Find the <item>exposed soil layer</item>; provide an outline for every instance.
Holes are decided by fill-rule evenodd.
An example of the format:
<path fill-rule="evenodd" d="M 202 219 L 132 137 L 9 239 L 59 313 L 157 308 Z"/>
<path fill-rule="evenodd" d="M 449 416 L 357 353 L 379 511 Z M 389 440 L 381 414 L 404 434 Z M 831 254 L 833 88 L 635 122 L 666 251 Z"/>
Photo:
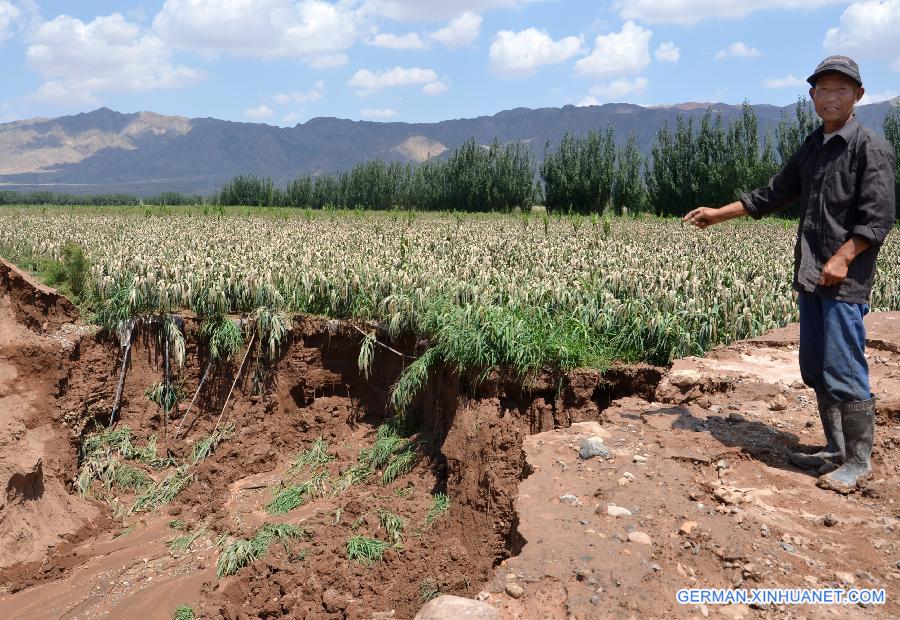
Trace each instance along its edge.
<path fill-rule="evenodd" d="M 44 287 L 37 287 L 28 276 L 0 261 L 0 486 L 0 571 L 16 563 L 41 561 L 48 549 L 78 538 L 78 533 L 101 514 L 97 508 L 71 495 L 67 489 L 76 467 L 76 454 L 58 408 L 58 397 L 65 391 L 70 358 L 76 354 L 83 329 L 65 321 L 75 313 L 68 301 Z"/>
<path fill-rule="evenodd" d="M 413 618 L 424 600 L 439 592 L 488 600 L 503 618 L 786 617 L 898 617 L 900 538 L 898 531 L 900 420 L 900 314 L 870 315 L 868 319 L 873 388 L 879 396 L 874 476 L 863 491 L 846 498 L 815 488 L 815 477 L 788 464 L 787 450 L 822 441 L 813 396 L 798 380 L 796 326 L 675 363 L 669 371 L 643 366 L 521 378 L 500 369 L 480 383 L 439 368 L 411 409 L 419 458 L 410 472 L 382 485 L 381 472 L 340 492 L 335 482 L 375 440 L 376 431 L 388 416 L 391 386 L 422 343 L 391 344 L 407 358 L 378 346 L 368 379 L 358 369 L 361 333 L 375 327 L 297 316 L 275 365 L 258 365 L 252 354 L 223 413 L 222 425 L 235 429 L 211 456 L 188 468 L 192 482 L 162 509 L 115 519 L 108 503 L 80 498 L 73 489 L 82 438 L 109 420 L 123 355 L 117 343 L 72 320 L 67 303 L 6 265 L 0 289 L 0 480 L 7 488 L 0 504 L 0 618 L 121 617 L 170 618 L 176 605 L 188 604 L 203 618 Z M 215 428 L 241 360 L 213 369 L 177 440 L 173 437 L 206 365 L 206 351 L 197 350 L 197 323 L 186 316 L 187 363 L 173 375 L 185 399 L 167 420 L 144 392 L 163 378 L 163 355 L 152 327 L 139 328 L 128 362 L 118 428 L 131 427 L 136 446 L 145 446 L 153 434 L 179 463 Z M 674 600 L 678 588 L 701 587 L 870 587 L 886 589 L 888 604 L 881 606 L 684 607 Z M 280 516 L 265 510 L 278 490 L 312 478 L 311 468 L 290 473 L 293 460 L 320 438 L 328 444 L 327 491 Z M 250 537 L 273 522 L 303 527 L 305 537 L 271 544 L 267 553 L 229 577 L 215 578 L 222 543 Z M 347 540 L 355 535 L 390 540 L 380 517 L 386 510 L 406 521 L 401 543 L 385 549 L 382 561 L 362 564 L 347 558 Z M 578 459 L 581 442 L 589 436 L 602 437 L 610 458 Z M 448 494 L 449 512 L 428 519 L 436 493 Z M 174 470 L 132 463 L 158 481 Z M 194 538 L 186 549 L 169 548 L 178 536 Z M 135 493 L 118 490 L 117 501 L 129 506 Z M 106 492 L 94 482 L 96 498 Z"/>
<path fill-rule="evenodd" d="M 520 533 L 527 541 L 518 556 L 508 559 L 481 596 L 499 607 L 502 618 L 660 618 L 709 616 L 731 618 L 900 618 L 900 427 L 897 415 L 900 387 L 900 313 L 880 313 L 867 316 L 868 354 L 873 390 L 878 397 L 874 472 L 862 491 L 846 497 L 816 487 L 816 474 L 793 467 L 787 452 L 824 444 L 813 392 L 801 384 L 798 363 L 798 330 L 796 324 L 759 338 L 716 349 L 704 358 L 679 359 L 662 379 L 654 398 L 621 397 L 602 413 L 602 422 L 535 434 L 525 439 L 526 461 L 533 472 L 520 486 L 516 505 Z M 722 605 L 678 605 L 674 595 L 680 588 L 872 588 L 885 590 L 886 605 Z M 609 459 L 580 460 L 576 456 L 582 440 L 589 435 L 601 435 L 611 454 Z M 508 584 L 519 598 L 508 595 Z"/>
<path fill-rule="evenodd" d="M 480 383 L 438 370 L 409 413 L 421 457 L 411 472 L 383 486 L 379 471 L 367 481 L 311 501 L 279 518 L 266 514 L 265 506 L 285 483 L 291 460 L 321 436 L 329 445 L 328 473 L 333 481 L 355 463 L 360 449 L 371 447 L 377 427 L 389 416 L 389 391 L 416 347 L 399 345 L 406 357 L 377 346 L 370 377 L 361 378 L 358 363 L 362 334 L 349 323 L 297 316 L 277 363 L 270 367 L 250 358 L 226 407 L 221 426 L 234 425 L 234 433 L 209 457 L 190 469 L 194 481 L 156 516 L 135 515 L 115 523 L 105 503 L 83 500 L 72 492 L 80 440 L 108 421 L 122 363 L 119 343 L 73 323 L 67 329 L 78 335 L 68 345 L 9 359 L 13 369 L 55 387 L 39 397 L 58 435 L 60 484 L 57 495 L 69 503 L 66 512 L 85 511 L 86 518 L 46 526 L 55 536 L 70 535 L 69 543 L 50 546 L 41 538 L 31 554 L 12 558 L 0 575 L 0 587 L 9 594 L 0 600 L 2 615 L 133 614 L 163 578 L 206 618 L 267 617 L 366 618 L 379 611 L 409 619 L 434 591 L 473 597 L 490 578 L 496 565 L 522 548 L 514 505 L 519 482 L 528 474 L 522 444 L 527 435 L 598 417 L 620 389 L 652 392 L 661 372 L 651 367 L 614 368 L 608 374 L 583 370 L 564 377 L 545 375 L 523 379 L 499 370 Z M 197 351 L 197 323 L 186 316 L 187 364 L 173 377 L 184 389 L 185 400 L 167 421 L 144 392 L 163 377 L 163 351 L 151 326 L 139 328 L 129 354 L 118 428 L 130 427 L 135 445 L 145 445 L 152 435 L 178 459 L 187 459 L 194 445 L 214 430 L 241 360 L 214 368 L 177 441 L 173 436 L 205 366 L 205 351 Z M 232 576 L 216 580 L 208 574 L 215 562 L 216 550 L 192 563 L 174 562 L 164 543 L 179 533 L 159 525 L 176 518 L 187 528 L 207 527 L 194 545 L 207 551 L 221 534 L 248 539 L 267 521 L 302 526 L 310 539 L 272 547 L 266 555 Z M 386 550 L 383 561 L 364 566 L 347 558 L 346 540 L 355 535 L 386 539 L 378 511 L 392 512 L 408 522 L 401 544 Z M 18 347 L 34 333 L 24 326 L 40 327 L 27 311 L 5 312 L 6 322 L 19 330 L 9 341 Z M 437 492 L 450 496 L 450 511 L 428 524 L 425 519 Z M 14 479 L 24 497 L 35 492 L 26 471 Z M 56 359 L 52 381 L 39 378 L 48 358 Z M 7 285 L 3 299 L 24 298 L 15 286 Z M 121 491 L 116 499 L 126 506 L 135 496 Z M 160 607 L 154 617 L 171 617 L 172 608 Z M 142 468 L 157 481 L 168 472 Z M 48 301 L 41 316 L 57 316 Z M 106 574 L 106 586 L 98 585 L 98 570 Z M 130 586 L 116 590 L 112 585 L 126 581 Z"/>

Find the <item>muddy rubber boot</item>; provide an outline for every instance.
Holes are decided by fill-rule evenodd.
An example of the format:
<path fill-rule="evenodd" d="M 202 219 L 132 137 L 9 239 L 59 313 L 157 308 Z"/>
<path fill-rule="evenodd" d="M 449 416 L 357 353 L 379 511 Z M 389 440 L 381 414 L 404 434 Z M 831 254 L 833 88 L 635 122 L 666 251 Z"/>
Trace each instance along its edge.
<path fill-rule="evenodd" d="M 856 489 L 861 482 L 865 481 L 871 471 L 871 456 L 874 439 L 875 415 L 875 401 L 874 397 L 869 400 L 843 403 L 841 407 L 842 417 L 842 427 L 845 444 L 845 460 L 843 465 L 836 470 L 820 477 L 817 483 L 819 487 L 845 494 L 849 493 Z"/>
<path fill-rule="evenodd" d="M 812 454 L 797 452 L 790 452 L 790 461 L 799 467 L 817 470 L 823 466 L 830 465 L 834 462 L 842 463 L 844 459 L 844 436 L 842 431 L 841 408 L 841 402 L 822 396 L 818 398 L 819 413 L 827 444 L 820 450 Z"/>

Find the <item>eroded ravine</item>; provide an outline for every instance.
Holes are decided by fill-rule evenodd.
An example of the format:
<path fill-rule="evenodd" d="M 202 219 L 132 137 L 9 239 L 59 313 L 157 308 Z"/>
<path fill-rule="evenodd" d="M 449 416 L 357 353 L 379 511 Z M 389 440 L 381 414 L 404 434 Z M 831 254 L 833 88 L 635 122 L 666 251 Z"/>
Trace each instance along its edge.
<path fill-rule="evenodd" d="M 477 384 L 448 371 L 436 371 L 409 413 L 423 457 L 409 473 L 386 485 L 373 479 L 312 500 L 279 518 L 265 511 L 295 457 L 321 437 L 329 447 L 328 475 L 335 480 L 355 463 L 360 450 L 371 446 L 376 429 L 390 415 L 389 394 L 405 363 L 419 351 L 404 348 L 407 357 L 377 346 L 369 378 L 361 378 L 358 362 L 361 334 L 348 323 L 296 316 L 281 356 L 257 385 L 255 369 L 244 371 L 225 412 L 235 431 L 211 456 L 190 469 L 194 481 L 159 511 L 113 520 L 106 504 L 81 499 L 73 491 L 80 442 L 107 417 L 118 384 L 120 347 L 88 327 L 69 327 L 70 315 L 51 325 L 28 310 L 31 282 L 8 269 L 3 297 L 10 350 L 20 350 L 26 340 L 45 343 L 40 351 L 9 357 L 11 367 L 49 385 L 22 421 L 5 416 L 6 423 L 23 425 L 29 438 L 40 436 L 30 428 L 39 414 L 53 429 L 58 455 L 66 455 L 49 481 L 70 519 L 69 527 L 56 527 L 57 542 L 43 552 L 15 558 L 0 573 L 0 613 L 7 617 L 70 617 L 105 614 L 168 618 L 177 604 L 189 604 L 205 617 L 263 616 L 370 617 L 374 610 L 409 619 L 435 591 L 475 597 L 501 561 L 519 552 L 523 544 L 514 503 L 526 466 L 522 444 L 526 435 L 598 418 L 601 410 L 623 390 L 651 392 L 660 375 L 654 368 L 615 369 L 605 376 L 595 371 L 531 378 L 526 389 L 517 376 L 496 373 Z M 212 431 L 238 366 L 237 361 L 212 373 L 179 440 L 171 438 L 186 405 L 182 404 L 164 429 L 160 410 L 144 393 L 162 377 L 162 351 L 149 328 L 135 337 L 125 381 L 118 428 L 131 428 L 135 446 L 144 446 L 153 434 L 178 459 L 188 459 L 192 446 Z M 222 535 L 249 538 L 267 522 L 302 526 L 310 538 L 294 545 L 273 546 L 268 553 L 233 576 L 215 580 L 216 542 Z M 408 522 L 402 547 L 386 550 L 383 561 L 364 566 L 347 559 L 346 540 L 356 534 L 385 538 L 378 514 L 387 510 Z M 204 366 L 196 349 L 196 323 L 186 316 L 187 363 L 176 378 L 192 393 Z M 206 528 L 185 553 L 171 552 L 166 541 L 201 527 Z M 426 524 L 428 512 L 438 492 L 450 497 L 450 511 Z M 45 382 L 34 370 L 53 362 L 57 373 Z M 61 349 L 59 329 L 75 334 Z M 168 473 L 143 467 L 157 481 Z M 39 312 L 55 312 L 52 297 Z M 134 496 L 123 493 L 117 499 L 126 505 Z M 8 308 L 14 298 L 20 309 Z"/>
<path fill-rule="evenodd" d="M 412 343 L 391 343 L 406 358 L 378 347 L 368 380 L 359 371 L 360 332 L 350 325 L 311 317 L 295 317 L 289 342 L 258 395 L 253 394 L 253 371 L 245 373 L 227 410 L 234 432 L 212 455 L 190 469 L 194 481 L 161 510 L 114 520 L 107 505 L 82 499 L 72 492 L 80 445 L 93 414 L 108 411 L 118 381 L 119 346 L 74 323 L 64 302 L 7 269 L 0 296 L 0 439 L 5 465 L 13 454 L 22 463 L 3 471 L 7 492 L 0 522 L 41 525 L 30 546 L 11 536 L 0 572 L 0 614 L 4 617 L 170 617 L 176 605 L 191 604 L 200 617 L 412 618 L 425 599 L 439 591 L 488 601 L 502 618 L 783 617 L 895 617 L 900 611 L 900 468 L 900 314 L 881 313 L 868 316 L 870 369 L 879 400 L 873 477 L 862 492 L 843 498 L 815 487 L 815 477 L 789 465 L 787 449 L 821 440 L 813 396 L 797 377 L 797 326 L 714 350 L 707 357 L 679 360 L 667 371 L 643 366 L 572 372 L 560 383 L 557 377 L 520 378 L 497 371 L 478 385 L 447 370 L 436 370 L 410 411 L 423 457 L 409 473 L 384 486 L 378 478 L 318 497 L 280 516 L 265 511 L 297 456 L 320 438 L 328 445 L 328 479 L 336 479 L 353 467 L 389 414 L 389 393 L 404 364 L 423 351 Z M 866 587 L 886 590 L 886 606 L 680 606 L 673 597 L 678 588 L 703 586 L 727 588 L 780 587 Z M 126 379 L 120 428 L 131 427 L 137 447 L 164 433 L 159 409 L 143 393 L 161 378 L 161 355 L 152 332 L 137 337 Z M 270 546 L 267 554 L 231 576 L 215 579 L 222 535 L 249 539 L 268 522 L 303 527 L 309 538 Z M 185 437 L 169 444 L 178 460 L 213 429 L 238 362 L 214 371 Z M 346 540 L 355 535 L 386 539 L 378 509 L 407 520 L 402 547 L 385 551 L 383 561 L 366 566 L 347 559 Z M 181 375 L 190 393 L 202 372 L 191 317 L 187 317 L 187 364 Z M 601 437 L 609 451 L 607 458 L 578 459 L 579 445 L 590 436 Z M 450 511 L 426 523 L 436 493 L 449 495 Z M 173 551 L 166 542 L 197 532 L 205 527 L 186 551 Z M 62 509 L 68 518 L 41 523 L 33 515 L 50 513 Z"/>

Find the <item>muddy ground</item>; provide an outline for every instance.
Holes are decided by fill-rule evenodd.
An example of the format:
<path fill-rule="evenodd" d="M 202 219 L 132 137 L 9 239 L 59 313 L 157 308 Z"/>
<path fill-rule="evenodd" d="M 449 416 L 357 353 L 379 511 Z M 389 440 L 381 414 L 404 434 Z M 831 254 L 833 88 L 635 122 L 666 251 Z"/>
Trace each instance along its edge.
<path fill-rule="evenodd" d="M 171 617 L 176 606 L 189 605 L 203 618 L 412 618 L 425 600 L 438 592 L 488 600 L 503 618 L 834 617 L 898 617 L 900 586 L 900 490 L 900 314 L 870 315 L 870 360 L 874 389 L 880 397 L 874 477 L 863 492 L 846 498 L 817 489 L 814 477 L 788 464 L 787 448 L 822 440 L 813 395 L 798 379 L 796 326 L 713 351 L 706 358 L 680 360 L 669 370 L 635 367 L 530 378 L 527 384 L 500 371 L 480 383 L 439 370 L 412 408 L 420 457 L 412 471 L 384 485 L 378 475 L 338 493 L 334 488 L 284 515 L 270 516 L 264 508 L 287 480 L 292 460 L 321 436 L 332 459 L 325 467 L 332 481 L 348 470 L 388 415 L 390 387 L 422 343 L 393 343 L 394 352 L 378 346 L 369 379 L 361 377 L 357 362 L 363 332 L 375 327 L 295 317 L 288 343 L 274 367 L 246 368 L 224 412 L 235 432 L 209 457 L 189 469 L 194 479 L 172 502 L 155 511 L 116 517 L 106 494 L 108 501 L 81 498 L 74 490 L 81 442 L 109 412 L 119 378 L 120 345 L 77 321 L 74 307 L 9 266 L 0 265 L 0 480 L 8 489 L 0 501 L 0 618 Z M 187 406 L 184 402 L 167 422 L 143 392 L 162 378 L 162 354 L 151 328 L 138 334 L 130 357 L 119 427 L 131 427 L 137 445 L 156 435 L 180 464 L 214 427 L 240 362 L 214 370 L 178 440 L 172 438 Z M 888 605 L 867 607 L 705 607 L 677 605 L 674 593 L 681 587 L 829 587 L 884 587 Z M 222 540 L 252 537 L 264 523 L 302 526 L 308 536 L 280 544 L 233 576 L 215 578 Z M 400 545 L 386 549 L 383 560 L 366 566 L 347 558 L 346 541 L 357 534 L 387 540 L 378 511 L 390 511 L 408 522 Z M 186 317 L 187 364 L 177 375 L 190 399 L 205 364 L 205 352 L 196 350 L 196 324 Z M 602 436 L 610 457 L 579 460 L 577 451 L 588 436 Z M 429 510 L 436 493 L 447 493 L 450 511 L 429 520 Z M 186 550 L 171 549 L 167 542 L 188 532 L 201 532 Z M 157 481 L 174 468 L 143 468 Z M 127 506 L 134 496 L 120 491 L 115 499 Z"/>

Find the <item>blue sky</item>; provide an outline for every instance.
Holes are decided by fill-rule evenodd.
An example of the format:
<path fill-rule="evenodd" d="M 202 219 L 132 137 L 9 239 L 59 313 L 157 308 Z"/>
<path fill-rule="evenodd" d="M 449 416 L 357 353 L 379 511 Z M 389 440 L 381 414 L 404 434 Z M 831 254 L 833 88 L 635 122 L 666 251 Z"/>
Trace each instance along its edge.
<path fill-rule="evenodd" d="M 900 0 L 592 0 L 186 0 L 124 1 L 0 0 L 0 121 L 77 113 L 105 106 L 124 112 L 143 111 L 289 126 L 316 116 L 420 122 L 493 114 L 503 109 L 622 102 L 652 105 L 694 101 L 714 101 L 789 104 L 807 89 L 803 81 L 819 60 L 830 53 L 847 53 L 859 62 L 870 102 L 900 95 Z"/>

